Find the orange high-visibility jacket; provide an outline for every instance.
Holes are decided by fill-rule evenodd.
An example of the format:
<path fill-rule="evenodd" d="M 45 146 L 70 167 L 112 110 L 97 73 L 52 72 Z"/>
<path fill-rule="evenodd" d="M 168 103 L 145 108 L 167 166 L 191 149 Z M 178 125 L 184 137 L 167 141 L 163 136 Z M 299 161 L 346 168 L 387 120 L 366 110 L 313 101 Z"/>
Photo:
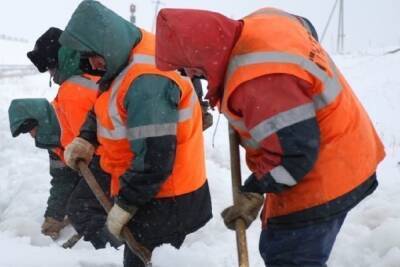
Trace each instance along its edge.
<path fill-rule="evenodd" d="M 311 118 L 316 118 L 320 129 L 320 148 L 317 160 L 313 168 L 301 181 L 297 182 L 284 167 L 280 165 L 273 168 L 270 173 L 274 180 L 290 187 L 281 193 L 268 193 L 264 213 L 264 224 L 271 218 L 286 215 L 325 204 L 355 189 L 368 179 L 376 171 L 377 165 L 384 157 L 383 146 L 366 112 L 331 59 L 298 18 L 277 9 L 265 8 L 245 17 L 242 33 L 233 50 L 226 73 L 224 93 L 221 109 L 240 136 L 243 145 L 246 149 L 248 162 L 256 162 L 255 158 L 267 152 L 259 149 L 260 142 L 283 128 Z M 247 128 L 242 118 L 230 111 L 228 104 L 230 95 L 242 84 L 258 77 L 278 73 L 291 74 L 313 85 L 308 94 L 312 96 L 313 102 L 301 105 L 261 122 L 251 129 Z M 257 173 L 257 166 L 249 164 L 251 170 Z"/>
<path fill-rule="evenodd" d="M 93 107 L 98 94 L 98 86 L 97 82 L 99 78 L 95 76 L 86 74 L 80 75 L 73 76 L 62 83 L 59 88 L 56 98 L 51 102 L 54 108 L 61 128 L 61 135 L 60 140 L 61 148 L 55 150 L 58 156 L 63 160 L 63 150 L 79 133 L 80 129 L 86 118 L 87 114 Z"/>
<path fill-rule="evenodd" d="M 109 90 L 103 93 L 97 100 L 95 106 L 95 111 L 97 119 L 97 130 L 98 140 L 103 148 L 100 153 L 102 169 L 111 174 L 112 178 L 111 187 L 111 192 L 114 197 L 119 191 L 119 178 L 130 166 L 135 156 L 131 150 L 129 141 L 138 138 L 157 136 L 157 132 L 165 131 L 166 125 L 149 125 L 127 129 L 126 123 L 127 119 L 127 113 L 124 107 L 124 99 L 127 92 L 134 80 L 141 75 L 148 74 L 160 75 L 174 81 L 178 86 L 181 92 L 181 99 L 178 107 L 179 111 L 179 121 L 176 127 L 177 145 L 175 160 L 172 173 L 164 183 L 156 196 L 157 198 L 177 196 L 195 191 L 205 183 L 205 166 L 201 116 L 201 109 L 197 97 L 190 80 L 182 77 L 176 72 L 164 72 L 157 69 L 155 65 L 155 40 L 152 34 L 142 31 L 142 38 L 132 51 L 129 65 L 120 74 L 113 82 Z"/>

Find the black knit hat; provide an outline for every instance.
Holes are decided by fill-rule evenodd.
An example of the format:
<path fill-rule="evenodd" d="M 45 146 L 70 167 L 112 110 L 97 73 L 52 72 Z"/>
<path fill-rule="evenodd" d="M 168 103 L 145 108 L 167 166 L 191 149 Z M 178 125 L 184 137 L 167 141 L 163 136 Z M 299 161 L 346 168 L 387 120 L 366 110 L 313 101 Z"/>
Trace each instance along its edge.
<path fill-rule="evenodd" d="M 42 73 L 48 70 L 57 66 L 58 60 L 58 51 L 61 46 L 58 40 L 61 34 L 62 34 L 62 30 L 58 29 L 59 28 L 52 27 L 45 32 L 36 42 L 33 50 L 27 53 L 28 57 L 37 68 Z"/>

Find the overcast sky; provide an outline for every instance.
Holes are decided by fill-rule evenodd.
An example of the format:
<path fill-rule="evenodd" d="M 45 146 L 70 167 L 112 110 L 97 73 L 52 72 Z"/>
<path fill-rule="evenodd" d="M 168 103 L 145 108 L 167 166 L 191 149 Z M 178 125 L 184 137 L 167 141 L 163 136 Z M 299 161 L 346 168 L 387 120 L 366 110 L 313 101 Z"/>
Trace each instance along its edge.
<path fill-rule="evenodd" d="M 400 0 L 345 0 L 345 30 L 346 36 L 345 49 L 349 51 L 362 50 L 384 46 L 400 46 Z M 24 38 L 33 41 L 52 25 L 63 29 L 74 10 L 81 1 L 77 0 L 9 0 L 2 0 L 0 6 L 0 34 L 6 34 Z M 173 7 L 206 9 L 220 12 L 234 18 L 239 18 L 261 7 L 270 6 L 277 7 L 309 18 L 315 25 L 319 34 L 321 34 L 335 0 L 270 0 L 266 1 L 254 0 L 164 0 L 162 7 Z M 129 7 L 131 3 L 135 3 L 137 7 L 136 17 L 138 25 L 151 31 L 154 15 L 154 0 L 102 0 L 101 2 L 125 18 L 130 19 Z M 324 43 L 328 49 L 334 48 L 336 42 L 337 18 L 336 14 Z"/>

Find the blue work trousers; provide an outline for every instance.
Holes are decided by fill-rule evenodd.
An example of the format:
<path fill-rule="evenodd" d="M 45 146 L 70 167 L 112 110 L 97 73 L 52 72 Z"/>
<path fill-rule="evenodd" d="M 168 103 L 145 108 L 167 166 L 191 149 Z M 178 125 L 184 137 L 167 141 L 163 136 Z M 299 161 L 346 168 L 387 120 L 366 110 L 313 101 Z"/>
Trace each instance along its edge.
<path fill-rule="evenodd" d="M 267 267 L 325 267 L 337 235 L 347 214 L 345 214 L 331 220 L 320 223 L 312 224 L 302 227 L 287 229 L 268 227 L 264 229 L 261 233 L 259 248 L 262 257 Z"/>

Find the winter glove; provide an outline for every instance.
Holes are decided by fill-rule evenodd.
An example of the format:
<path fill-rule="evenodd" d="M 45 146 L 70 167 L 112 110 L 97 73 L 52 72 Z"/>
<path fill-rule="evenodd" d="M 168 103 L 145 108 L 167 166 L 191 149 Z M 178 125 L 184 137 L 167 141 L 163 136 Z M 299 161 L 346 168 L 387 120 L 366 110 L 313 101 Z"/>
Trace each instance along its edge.
<path fill-rule="evenodd" d="M 106 224 L 108 231 L 114 236 L 120 240 L 122 240 L 121 233 L 122 229 L 130 220 L 134 215 L 136 213 L 137 209 L 136 207 L 132 207 L 131 212 L 129 212 L 122 208 L 117 204 L 114 204 L 112 208 L 108 214 Z"/>
<path fill-rule="evenodd" d="M 95 147 L 90 143 L 86 140 L 80 137 L 77 137 L 73 139 L 73 140 L 70 144 L 66 146 L 64 153 L 64 156 L 66 164 L 71 168 L 75 170 L 78 170 L 77 162 L 81 160 L 86 164 L 88 165 L 90 162 L 93 156 L 95 149 Z"/>
<path fill-rule="evenodd" d="M 238 199 L 236 205 L 231 206 L 225 209 L 221 214 L 224 220 L 225 225 L 228 229 L 235 230 L 235 223 L 238 218 L 242 219 L 245 223 L 247 229 L 250 225 L 256 218 L 264 202 L 264 198 L 263 195 L 256 193 L 249 193 L 239 193 Z"/>
<path fill-rule="evenodd" d="M 60 232 L 63 228 L 69 224 L 69 222 L 67 219 L 63 221 L 59 221 L 51 217 L 45 217 L 45 221 L 43 223 L 41 228 L 41 232 L 45 235 L 50 237 L 54 240 L 58 239 Z"/>

